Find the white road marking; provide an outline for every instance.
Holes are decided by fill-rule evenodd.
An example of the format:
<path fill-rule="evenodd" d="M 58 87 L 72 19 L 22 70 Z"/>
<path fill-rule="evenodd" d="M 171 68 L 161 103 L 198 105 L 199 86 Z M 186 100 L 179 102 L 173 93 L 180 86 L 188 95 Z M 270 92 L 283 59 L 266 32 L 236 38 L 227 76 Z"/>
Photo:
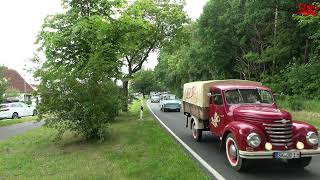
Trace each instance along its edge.
<path fill-rule="evenodd" d="M 198 160 L 200 164 L 206 168 L 217 180 L 225 180 L 225 178 L 211 166 L 194 151 L 184 142 L 170 129 L 161 121 L 159 117 L 157 117 L 155 113 L 152 110 L 149 105 L 149 101 L 148 99 L 147 104 L 148 108 L 150 111 L 154 116 L 160 122 L 163 127 L 165 127 L 168 132 L 182 145 L 185 149 L 189 151 L 192 156 Z"/>

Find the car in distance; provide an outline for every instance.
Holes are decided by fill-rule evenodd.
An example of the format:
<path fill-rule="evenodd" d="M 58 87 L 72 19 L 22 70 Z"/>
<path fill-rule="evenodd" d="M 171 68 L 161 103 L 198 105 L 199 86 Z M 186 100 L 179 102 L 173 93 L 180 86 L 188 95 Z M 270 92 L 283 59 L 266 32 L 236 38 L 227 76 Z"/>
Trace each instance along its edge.
<path fill-rule="evenodd" d="M 160 104 L 161 108 L 161 111 L 165 112 L 169 111 L 173 111 L 180 112 L 181 108 L 181 102 L 178 100 L 162 100 Z"/>
<path fill-rule="evenodd" d="M 151 103 L 159 103 L 160 101 L 160 96 L 151 96 Z"/>
<path fill-rule="evenodd" d="M 15 119 L 26 116 L 33 116 L 37 114 L 35 107 L 32 107 L 22 102 L 12 102 L 10 103 L 6 103 L 0 104 L 0 119 L 4 119 L 9 118 Z"/>

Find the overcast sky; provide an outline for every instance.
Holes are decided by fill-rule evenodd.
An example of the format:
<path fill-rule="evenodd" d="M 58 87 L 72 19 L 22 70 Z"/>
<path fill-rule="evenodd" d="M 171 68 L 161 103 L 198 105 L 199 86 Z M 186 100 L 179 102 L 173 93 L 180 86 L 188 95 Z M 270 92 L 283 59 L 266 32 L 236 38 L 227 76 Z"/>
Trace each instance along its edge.
<path fill-rule="evenodd" d="M 47 15 L 62 11 L 60 4 L 60 0 L 7 0 L 1 2 L 0 11 L 0 65 L 4 65 L 19 72 L 28 82 L 32 81 L 32 75 L 27 73 L 24 69 L 30 67 L 31 63 L 28 61 L 36 50 L 36 48 L 34 44 L 36 36 L 39 31 L 44 19 Z M 185 10 L 191 18 L 195 20 L 200 16 L 203 7 L 208 0 L 186 0 L 187 4 Z M 157 55 L 153 52 L 145 66 L 148 68 L 153 68 L 157 63 Z"/>

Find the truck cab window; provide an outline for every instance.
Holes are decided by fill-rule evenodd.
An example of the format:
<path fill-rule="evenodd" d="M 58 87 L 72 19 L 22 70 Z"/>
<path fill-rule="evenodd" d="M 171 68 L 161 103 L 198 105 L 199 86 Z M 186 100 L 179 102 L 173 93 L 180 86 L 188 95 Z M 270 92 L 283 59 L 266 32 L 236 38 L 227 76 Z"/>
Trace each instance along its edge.
<path fill-rule="evenodd" d="M 212 97 L 213 103 L 216 105 L 223 105 L 223 103 L 222 96 L 220 91 L 214 91 Z"/>

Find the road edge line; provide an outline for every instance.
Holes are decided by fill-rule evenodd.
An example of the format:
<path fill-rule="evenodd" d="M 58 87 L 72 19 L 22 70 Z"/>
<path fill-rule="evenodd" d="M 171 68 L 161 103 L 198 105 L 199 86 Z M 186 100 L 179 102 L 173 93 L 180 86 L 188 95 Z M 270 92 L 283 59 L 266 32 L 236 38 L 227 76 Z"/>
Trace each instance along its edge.
<path fill-rule="evenodd" d="M 163 123 L 160 119 L 152 110 L 149 105 L 148 100 L 147 102 L 147 106 L 149 110 L 158 121 L 181 145 L 196 159 L 197 159 L 200 164 L 204 167 L 218 180 L 226 180 L 222 175 L 211 166 L 194 151 L 184 142 L 169 128 Z"/>

